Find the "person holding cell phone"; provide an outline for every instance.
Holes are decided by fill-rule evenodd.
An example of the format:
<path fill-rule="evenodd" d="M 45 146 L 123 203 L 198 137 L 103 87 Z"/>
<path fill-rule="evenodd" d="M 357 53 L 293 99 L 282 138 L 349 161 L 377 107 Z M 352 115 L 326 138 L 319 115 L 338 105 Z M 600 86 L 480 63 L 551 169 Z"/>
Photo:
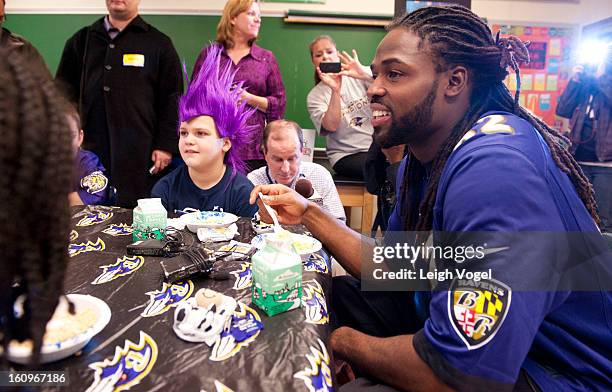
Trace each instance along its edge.
<path fill-rule="evenodd" d="M 372 78 L 370 71 L 360 63 L 356 51 L 352 50 L 352 56 L 346 52 L 338 52 L 334 40 L 325 34 L 314 39 L 310 45 L 311 60 L 315 69 L 315 86 L 309 93 L 307 99 L 308 110 L 312 121 L 318 133 L 327 137 L 327 154 L 335 172 L 340 175 L 363 180 L 363 173 L 367 152 L 372 142 L 373 128 L 371 122 L 372 114 L 366 92 Z"/>
<path fill-rule="evenodd" d="M 277 61 L 273 53 L 255 44 L 261 25 L 261 16 L 258 0 L 229 0 L 225 5 L 221 19 L 217 27 L 216 42 L 203 48 L 196 61 L 192 76 L 193 83 L 212 46 L 219 46 L 222 50 L 220 62 L 222 66 L 230 62 L 232 68 L 236 73 L 235 78 L 236 82 L 242 82 L 242 93 L 240 99 L 256 110 L 247 122 L 252 129 L 248 136 L 248 141 L 241 146 L 239 154 L 242 159 L 246 161 L 249 172 L 266 165 L 261 148 L 261 143 L 264 127 L 271 121 L 283 118 L 286 104 L 285 90 Z"/>

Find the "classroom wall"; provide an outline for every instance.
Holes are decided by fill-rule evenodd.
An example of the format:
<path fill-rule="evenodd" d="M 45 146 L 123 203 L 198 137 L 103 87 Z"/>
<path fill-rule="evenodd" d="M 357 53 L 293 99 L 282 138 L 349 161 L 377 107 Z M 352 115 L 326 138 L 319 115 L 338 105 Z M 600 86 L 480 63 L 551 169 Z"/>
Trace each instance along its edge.
<path fill-rule="evenodd" d="M 260 2 L 263 15 L 279 14 L 289 9 L 328 12 L 357 12 L 367 14 L 393 14 L 393 0 L 325 0 L 325 4 L 311 4 L 287 2 L 283 3 L 272 3 Z M 80 13 L 99 13 L 105 11 L 105 4 L 103 0 L 58 0 L 54 3 L 31 0 L 7 0 L 7 6 L 18 12 L 62 12 L 66 11 Z M 223 9 L 226 0 L 176 0 L 171 2 L 166 0 L 142 0 L 140 6 L 141 11 L 145 13 L 161 13 L 165 14 L 174 13 L 206 12 L 213 13 L 218 12 Z"/>
<path fill-rule="evenodd" d="M 612 2 L 608 0 L 580 0 L 576 2 L 563 2 L 551 0 L 533 0 L 527 1 L 505 0 L 472 0 L 472 9 L 479 15 L 495 21 L 552 23 L 559 24 L 575 24 L 582 25 L 612 16 Z M 372 14 L 393 14 L 394 6 L 394 0 L 326 0 L 324 4 L 278 3 L 260 3 L 264 15 L 278 15 L 284 13 L 287 9 L 327 12 L 336 12 Z M 30 0 L 7 0 L 7 11 L 17 13 L 102 13 L 106 10 L 104 0 L 58 0 L 54 2 Z M 218 13 L 223 7 L 225 0 L 142 0 L 140 6 L 143 13 L 179 14 L 190 13 Z"/>
<path fill-rule="evenodd" d="M 330 34 L 336 39 L 339 48 L 348 50 L 354 48 L 359 52 L 362 63 L 367 64 L 371 61 L 378 43 L 385 33 L 381 27 L 368 27 L 290 24 L 284 23 L 282 17 L 288 9 L 328 12 L 375 14 L 392 14 L 394 0 L 326 0 L 326 4 L 274 3 L 262 3 L 263 20 L 259 44 L 273 51 L 278 59 L 287 92 L 287 104 L 286 117 L 294 120 L 307 129 L 312 127 L 306 108 L 306 95 L 312 87 L 312 69 L 307 48 L 308 43 L 317 35 Z M 78 29 L 91 23 L 105 13 L 105 2 L 101 0 L 58 0 L 54 2 L 27 0 L 7 0 L 6 11 L 9 16 L 5 26 L 26 37 L 40 50 L 53 73 L 57 67 L 65 41 Z M 141 0 L 141 12 L 148 21 L 171 37 L 180 56 L 190 69 L 203 45 L 214 39 L 216 25 L 225 0 Z M 472 10 L 492 22 L 525 23 L 563 25 L 580 25 L 592 22 L 612 15 L 612 2 L 608 0 L 581 0 L 578 4 L 540 1 L 472 0 Z M 317 146 L 323 146 L 323 138 L 317 138 Z"/>
<path fill-rule="evenodd" d="M 479 15 L 493 21 L 538 23 L 539 25 L 550 24 L 558 25 L 563 24 L 583 25 L 612 16 L 612 1 L 608 0 L 581 0 L 577 3 L 558 2 L 553 0 L 545 1 L 526 1 L 504 0 L 490 1 L 492 0 L 472 0 L 472 10 Z"/>
<path fill-rule="evenodd" d="M 314 84 L 313 76 L 314 72 L 310 59 L 308 45 L 314 37 L 323 34 L 328 34 L 334 37 L 340 49 L 357 49 L 363 64 L 369 64 L 373 57 L 376 47 L 384 35 L 384 29 L 379 27 L 331 26 L 292 24 L 284 23 L 282 18 L 274 17 L 263 17 L 258 44 L 272 51 L 277 58 L 287 93 L 286 118 L 296 121 L 304 128 L 313 128 L 306 107 L 306 96 Z M 66 40 L 79 29 L 92 23 L 102 15 L 92 14 L 75 14 L 71 15 L 51 14 L 10 14 L 5 26 L 16 33 L 23 35 L 39 49 L 52 73 L 56 71 Z M 144 19 L 171 37 L 181 59 L 185 61 L 190 71 L 201 48 L 214 39 L 219 16 L 205 15 L 143 15 Z M 316 146 L 324 146 L 324 138 L 318 137 Z"/>

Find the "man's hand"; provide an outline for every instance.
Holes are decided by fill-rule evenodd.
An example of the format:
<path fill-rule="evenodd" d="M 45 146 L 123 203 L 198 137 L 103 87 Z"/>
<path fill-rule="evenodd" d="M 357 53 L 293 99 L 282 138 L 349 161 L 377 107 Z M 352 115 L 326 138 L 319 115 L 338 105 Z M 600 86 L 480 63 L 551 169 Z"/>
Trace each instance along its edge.
<path fill-rule="evenodd" d="M 151 159 L 154 163 L 154 168 L 151 174 L 156 174 L 161 171 L 165 169 L 170 163 L 172 158 L 172 154 L 168 152 L 161 150 L 154 150 L 152 153 Z"/>
<path fill-rule="evenodd" d="M 283 185 L 276 184 L 270 185 L 260 185 L 255 187 L 251 193 L 249 202 L 252 204 L 258 203 L 259 209 L 259 213 L 264 222 L 271 223 L 272 219 L 267 213 L 265 208 L 259 198 L 259 192 L 266 196 L 264 201 L 275 210 L 279 219 L 279 223 L 292 225 L 301 223 L 303 215 L 305 214 L 309 206 L 309 202 L 295 191 Z"/>
<path fill-rule="evenodd" d="M 412 335 L 405 335 L 383 338 L 371 336 L 351 328 L 344 326 L 333 331 L 329 339 L 329 346 L 333 353 L 335 360 L 344 360 L 355 370 L 357 374 L 377 379 L 386 384 L 401 390 L 420 391 L 451 391 L 452 389 L 438 378 L 428 364 L 423 361 L 414 348 Z"/>

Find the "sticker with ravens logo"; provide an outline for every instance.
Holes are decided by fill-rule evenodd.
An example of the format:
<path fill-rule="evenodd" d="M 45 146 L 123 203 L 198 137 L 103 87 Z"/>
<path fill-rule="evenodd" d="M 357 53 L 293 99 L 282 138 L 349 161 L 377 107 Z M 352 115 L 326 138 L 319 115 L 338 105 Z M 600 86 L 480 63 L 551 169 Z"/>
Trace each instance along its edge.
<path fill-rule="evenodd" d="M 192 280 L 187 280 L 185 283 L 179 282 L 172 284 L 168 284 L 164 282 L 160 290 L 152 291 L 145 293 L 150 297 L 148 305 L 141 314 L 144 317 L 150 317 L 162 314 L 171 308 L 176 306 L 181 302 L 190 297 L 193 292 L 194 286 Z"/>
<path fill-rule="evenodd" d="M 328 323 L 329 319 L 327 304 L 322 287 L 318 282 L 313 280 L 303 282 L 303 294 L 302 301 L 307 323 L 316 324 L 324 324 Z"/>
<path fill-rule="evenodd" d="M 236 270 L 230 272 L 230 274 L 234 275 L 236 279 L 234 283 L 233 290 L 242 290 L 251 287 L 252 281 L 252 277 L 251 262 L 246 262 L 241 264 L 240 269 Z"/>
<path fill-rule="evenodd" d="M 312 253 L 314 254 L 310 254 L 307 260 L 303 262 L 304 270 L 305 271 L 318 272 L 324 274 L 329 273 L 329 268 L 327 263 L 324 257 L 317 253 Z"/>
<path fill-rule="evenodd" d="M 480 348 L 491 340 L 498 331 L 507 315 L 511 302 L 511 289 L 503 283 L 492 279 L 476 281 L 461 279 L 454 279 L 448 292 L 448 313 L 451 324 L 458 335 L 465 344 L 469 350 Z"/>
<path fill-rule="evenodd" d="M 83 253 L 97 251 L 103 251 L 105 248 L 105 244 L 102 239 L 98 238 L 96 242 L 89 241 L 80 243 L 73 244 L 69 244 L 68 248 L 69 256 L 72 257 Z"/>
<path fill-rule="evenodd" d="M 138 345 L 126 339 L 123 347 L 116 346 L 113 358 L 90 364 L 89 367 L 95 371 L 94 376 L 94 381 L 85 392 L 110 391 L 114 392 L 128 390 L 132 387 L 140 383 L 141 380 L 148 375 L 156 362 L 158 354 L 158 348 L 156 343 L 149 335 L 140 330 Z"/>
<path fill-rule="evenodd" d="M 100 266 L 103 271 L 91 284 L 104 284 L 123 276 L 129 275 L 139 269 L 144 263 L 144 258 L 141 256 L 122 256 L 124 257 L 119 257 L 115 263 L 110 265 Z"/>
<path fill-rule="evenodd" d="M 223 361 L 235 355 L 244 347 L 248 345 L 257 338 L 264 327 L 259 315 L 255 310 L 238 301 L 238 310 L 235 310 L 228 327 L 224 328 L 221 333 L 216 339 L 209 359 L 213 361 Z"/>
<path fill-rule="evenodd" d="M 85 216 L 75 225 L 78 227 L 89 226 L 101 223 L 108 220 L 113 216 L 113 212 L 101 210 L 96 210 L 98 211 L 93 211 L 87 212 Z"/>
<path fill-rule="evenodd" d="M 81 188 L 86 190 L 88 193 L 93 194 L 98 193 L 102 191 L 107 188 L 108 182 L 108 178 L 100 171 L 95 171 L 81 179 L 80 184 Z"/>
<path fill-rule="evenodd" d="M 120 223 L 122 224 L 112 224 L 107 228 L 102 231 L 103 233 L 108 234 L 112 236 L 120 236 L 131 235 L 133 231 L 132 227 L 131 226 L 124 223 Z"/>
<path fill-rule="evenodd" d="M 311 392 L 332 392 L 332 378 L 329 355 L 323 342 L 319 339 L 317 339 L 319 347 L 309 346 L 311 353 L 305 355 L 310 365 L 303 370 L 295 373 L 294 377 L 302 379 L 306 385 L 307 389 Z"/>

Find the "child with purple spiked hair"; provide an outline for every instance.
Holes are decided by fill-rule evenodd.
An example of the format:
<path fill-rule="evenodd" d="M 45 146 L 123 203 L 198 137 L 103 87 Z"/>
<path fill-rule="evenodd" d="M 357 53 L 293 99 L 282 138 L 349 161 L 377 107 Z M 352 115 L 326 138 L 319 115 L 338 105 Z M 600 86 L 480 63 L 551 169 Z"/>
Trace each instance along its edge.
<path fill-rule="evenodd" d="M 245 102 L 240 102 L 241 84 L 233 81 L 235 73 L 227 66 L 220 66 L 221 46 L 211 45 L 209 54 L 200 70 L 179 102 L 179 150 L 185 164 L 161 179 L 152 189 L 152 197 L 159 197 L 168 211 L 182 210 L 189 207 L 204 211 L 219 209 L 244 217 L 252 217 L 258 208 L 247 203 L 253 186 L 244 175 L 245 165 L 236 152 L 245 142 L 245 138 L 249 131 L 247 120 L 253 113 L 254 109 L 248 109 Z"/>

